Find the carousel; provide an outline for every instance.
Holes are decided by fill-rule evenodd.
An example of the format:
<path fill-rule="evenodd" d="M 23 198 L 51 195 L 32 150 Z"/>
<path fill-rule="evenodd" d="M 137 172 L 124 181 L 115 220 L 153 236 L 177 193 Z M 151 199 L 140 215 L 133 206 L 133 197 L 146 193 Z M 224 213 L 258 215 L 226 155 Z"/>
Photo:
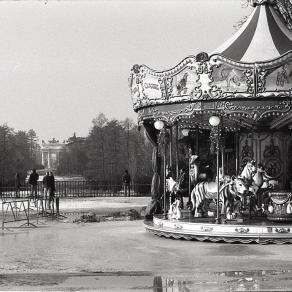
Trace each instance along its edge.
<path fill-rule="evenodd" d="M 156 235 L 178 239 L 250 243 L 292 243 L 292 237 L 292 50 L 292 32 L 276 0 L 252 0 L 251 4 L 254 10 L 242 27 L 228 40 L 210 55 L 204 52 L 186 58 L 176 66 L 166 71 L 155 71 L 144 65 L 133 65 L 129 81 L 134 110 L 138 113 L 138 124 L 143 126 L 149 139 L 153 146 L 152 162 L 153 172 L 151 191 L 152 199 L 147 208 L 147 218 L 144 223 L 146 230 Z"/>

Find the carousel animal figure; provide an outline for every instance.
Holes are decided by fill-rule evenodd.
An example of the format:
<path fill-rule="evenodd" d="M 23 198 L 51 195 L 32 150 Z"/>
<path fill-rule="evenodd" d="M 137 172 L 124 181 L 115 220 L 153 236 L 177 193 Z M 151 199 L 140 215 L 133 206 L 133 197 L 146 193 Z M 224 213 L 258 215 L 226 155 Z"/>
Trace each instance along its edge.
<path fill-rule="evenodd" d="M 244 178 L 252 185 L 253 177 L 256 173 L 257 170 L 255 161 L 253 160 L 249 161 L 248 161 L 244 167 L 240 175 L 240 177 Z"/>
<path fill-rule="evenodd" d="M 258 166 L 256 170 L 256 172 L 253 176 L 252 178 L 253 180 L 253 184 L 259 188 L 261 188 L 263 186 L 264 180 L 264 176 L 265 172 L 264 168 L 262 164 L 258 164 Z"/>
<path fill-rule="evenodd" d="M 181 194 L 179 190 L 179 182 L 175 181 L 172 176 L 168 176 L 170 177 L 167 177 L 166 182 L 167 191 L 169 192 L 169 209 L 168 214 L 170 219 L 180 219 L 182 218 L 182 214 L 181 210 L 182 206 L 182 198 Z M 174 197 L 174 201 L 173 203 L 173 199 Z"/>
<path fill-rule="evenodd" d="M 189 157 L 190 171 L 190 181 L 192 185 L 195 185 L 197 183 L 199 175 L 199 168 L 198 159 L 198 155 L 191 155 L 190 159 Z"/>
<path fill-rule="evenodd" d="M 265 168 L 263 164 L 258 164 L 258 166 L 256 166 L 256 164 L 254 160 L 250 160 L 252 161 L 247 162 L 240 176 L 246 178 L 250 184 L 250 185 L 255 187 L 256 191 L 260 188 L 274 188 L 278 185 L 278 181 L 275 180 L 267 174 Z"/>
<path fill-rule="evenodd" d="M 258 164 L 257 168 L 254 160 L 247 162 L 242 172 L 241 176 L 246 178 L 249 183 L 249 190 L 252 194 L 250 203 L 251 208 L 254 212 L 258 212 L 262 210 L 262 206 L 264 201 L 268 200 L 267 195 L 268 195 L 267 190 L 270 189 L 276 189 L 278 186 L 278 181 L 275 180 L 267 174 L 265 168 L 262 164 Z"/>
<path fill-rule="evenodd" d="M 232 219 L 232 213 L 240 214 L 239 198 L 243 196 L 248 190 L 248 185 L 245 179 L 240 177 L 233 177 L 231 181 L 222 185 L 219 191 L 219 200 L 221 203 L 221 214 L 225 214 L 227 219 Z M 200 211 L 206 212 L 206 208 L 207 202 L 213 201 L 217 201 L 217 182 L 209 182 L 208 181 L 197 183 L 191 194 L 191 198 L 193 206 L 194 217 L 200 217 L 201 213 Z"/>
<path fill-rule="evenodd" d="M 182 218 L 183 216 L 182 217 L 181 207 L 180 209 L 181 202 L 179 196 L 176 196 L 175 200 L 170 206 L 168 213 L 169 219 L 175 219 L 177 220 Z"/>

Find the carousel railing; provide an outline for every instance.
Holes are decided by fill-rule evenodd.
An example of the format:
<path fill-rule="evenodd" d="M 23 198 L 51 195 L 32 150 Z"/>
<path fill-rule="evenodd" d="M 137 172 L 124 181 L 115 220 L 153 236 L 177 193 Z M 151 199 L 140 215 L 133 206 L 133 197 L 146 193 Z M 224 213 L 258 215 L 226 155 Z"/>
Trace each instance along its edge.
<path fill-rule="evenodd" d="M 56 196 L 65 197 L 121 197 L 125 196 L 124 191 L 124 186 L 121 184 L 116 185 L 112 184 L 101 184 L 97 182 L 89 181 L 56 181 L 55 184 L 56 189 L 55 194 Z M 150 196 L 151 190 L 151 184 L 143 184 L 133 183 L 130 187 L 130 196 L 137 197 Z M 15 186 L 12 184 L 10 184 L 0 186 L 0 198 L 12 198 L 16 196 L 15 190 Z M 31 187 L 28 183 L 24 183 L 21 187 L 18 196 L 21 198 L 30 196 L 32 193 Z M 37 192 L 40 196 L 43 192 L 43 187 L 41 182 L 39 182 L 37 188 Z"/>

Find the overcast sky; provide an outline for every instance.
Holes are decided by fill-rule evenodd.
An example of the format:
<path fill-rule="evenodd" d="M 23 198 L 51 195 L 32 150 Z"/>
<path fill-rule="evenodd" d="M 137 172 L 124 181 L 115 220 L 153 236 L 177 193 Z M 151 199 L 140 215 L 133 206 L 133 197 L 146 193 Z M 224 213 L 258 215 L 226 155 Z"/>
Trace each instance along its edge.
<path fill-rule="evenodd" d="M 196 54 L 202 51 L 211 52 L 234 33 L 233 25 L 244 15 L 249 14 L 249 10 L 242 8 L 242 0 L 158 0 L 82 1 L 48 1 L 22 1 L 0 2 L 0 125 L 5 123 L 16 130 L 35 130 L 40 139 L 47 140 L 54 137 L 61 140 L 66 139 L 75 132 L 79 136 L 87 135 L 92 124 L 91 122 L 101 111 L 110 118 L 124 119 L 130 117 L 136 121 L 137 115 L 132 108 L 128 80 L 130 70 L 133 64 L 144 64 L 156 70 L 170 69 L 187 56 Z"/>

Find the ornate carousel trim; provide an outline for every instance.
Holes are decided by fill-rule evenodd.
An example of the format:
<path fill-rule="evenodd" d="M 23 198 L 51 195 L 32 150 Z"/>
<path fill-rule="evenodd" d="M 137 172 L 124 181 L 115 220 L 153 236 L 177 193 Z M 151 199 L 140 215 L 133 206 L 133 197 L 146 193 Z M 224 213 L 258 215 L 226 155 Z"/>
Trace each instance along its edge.
<path fill-rule="evenodd" d="M 154 217 L 154 221 L 146 220 L 144 222 L 144 226 L 147 231 L 155 235 L 168 238 L 179 239 L 204 241 L 232 243 L 248 243 L 267 244 L 271 243 L 278 244 L 292 243 L 291 227 L 285 223 L 278 225 L 269 225 L 263 226 L 249 223 L 235 224 L 226 224 L 204 223 L 202 222 L 196 223 L 180 220 L 170 220 Z"/>
<path fill-rule="evenodd" d="M 138 120 L 140 124 L 147 120 L 162 120 L 169 126 L 173 125 L 178 121 L 183 121 L 183 119 L 192 119 L 195 124 L 207 129 L 211 127 L 207 121 L 204 123 L 200 120 L 196 120 L 195 116 L 205 114 L 209 115 L 216 114 L 232 119 L 240 125 L 252 127 L 253 123 L 258 121 L 267 117 L 273 117 L 276 119 L 272 124 L 271 129 L 276 128 L 291 119 L 290 113 L 292 105 L 292 101 L 290 98 L 279 101 L 272 101 L 268 104 L 264 104 L 259 100 L 254 100 L 253 103 L 234 101 L 217 101 L 205 103 L 199 101 L 190 103 L 167 105 L 169 106 L 163 105 L 154 107 L 150 107 L 142 109 L 138 112 Z M 236 130 L 233 126 L 231 130 Z"/>
<path fill-rule="evenodd" d="M 176 66 L 170 70 L 158 72 L 143 65 L 134 65 L 131 71 L 131 75 L 129 81 L 134 110 L 138 111 L 145 107 L 188 102 L 216 100 L 240 100 L 249 99 L 253 100 L 259 98 L 264 100 L 269 97 L 291 97 L 292 93 L 292 87 L 290 84 L 290 78 L 292 82 L 292 50 L 276 59 L 264 62 L 248 63 L 234 61 L 218 54 L 213 55 L 209 57 L 206 53 L 200 53 L 196 57 L 192 56 L 186 58 Z"/>

